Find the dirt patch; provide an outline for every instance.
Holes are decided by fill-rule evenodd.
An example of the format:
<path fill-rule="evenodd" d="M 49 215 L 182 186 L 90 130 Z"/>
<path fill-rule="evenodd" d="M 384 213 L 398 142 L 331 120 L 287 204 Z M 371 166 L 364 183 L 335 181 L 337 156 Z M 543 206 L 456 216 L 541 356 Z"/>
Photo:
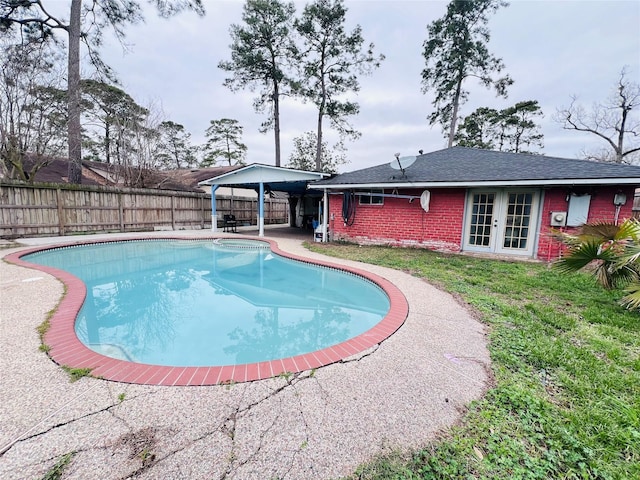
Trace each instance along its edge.
<path fill-rule="evenodd" d="M 129 432 L 121 436 L 114 444 L 114 449 L 124 449 L 128 450 L 128 458 L 132 460 L 138 458 L 142 463 L 142 467 L 145 468 L 149 466 L 155 461 L 156 457 L 155 451 L 158 441 L 156 436 L 158 432 L 155 427 L 146 427 L 136 431 Z"/>

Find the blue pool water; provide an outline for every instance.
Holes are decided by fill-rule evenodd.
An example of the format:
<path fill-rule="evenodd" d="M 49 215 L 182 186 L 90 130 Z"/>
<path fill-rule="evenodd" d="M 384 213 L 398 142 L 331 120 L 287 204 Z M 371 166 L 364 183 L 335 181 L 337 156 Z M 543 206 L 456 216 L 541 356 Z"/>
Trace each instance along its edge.
<path fill-rule="evenodd" d="M 373 327 L 387 314 L 390 306 L 388 297 L 380 288 L 369 281 L 348 273 L 288 259 L 273 253 L 266 242 L 235 240 L 219 241 L 153 240 L 107 243 L 49 250 L 22 257 L 27 261 L 68 271 L 83 280 L 87 287 L 87 296 L 76 322 L 76 334 L 85 345 L 102 355 L 143 363 L 172 366 L 205 366 L 250 363 L 289 357 L 322 349 L 354 337 Z"/>

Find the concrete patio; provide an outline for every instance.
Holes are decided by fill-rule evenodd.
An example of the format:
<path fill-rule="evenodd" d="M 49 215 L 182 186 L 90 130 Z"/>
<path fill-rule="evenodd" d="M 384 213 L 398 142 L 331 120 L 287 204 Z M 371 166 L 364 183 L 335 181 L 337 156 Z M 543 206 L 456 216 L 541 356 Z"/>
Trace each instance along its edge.
<path fill-rule="evenodd" d="M 331 479 L 351 474 L 359 464 L 389 449 L 407 450 L 422 447 L 460 419 L 470 401 L 481 397 L 491 381 L 484 326 L 451 296 L 403 272 L 354 262 L 342 262 L 387 278 L 403 292 L 409 304 L 409 315 L 403 326 L 387 340 L 361 354 L 317 370 L 247 383 L 201 387 L 166 387 L 125 384 L 87 377 L 70 383 L 69 375 L 40 351 L 37 329 L 61 298 L 64 285 L 45 273 L 0 262 L 0 357 L 1 361 L 0 390 L 3 403 L 0 419 L 0 479 L 41 478 L 65 454 L 75 452 L 65 470 L 64 479 Z M 322 257 L 305 249 L 301 243 L 312 235 L 289 235 L 286 229 L 266 228 L 266 236 L 275 239 L 282 250 L 313 259 Z M 86 236 L 91 241 L 104 238 L 211 237 L 211 232 L 202 230 Z M 28 246 L 82 242 L 83 236 L 19 239 L 23 247 L 0 250 L 2 256 Z"/>

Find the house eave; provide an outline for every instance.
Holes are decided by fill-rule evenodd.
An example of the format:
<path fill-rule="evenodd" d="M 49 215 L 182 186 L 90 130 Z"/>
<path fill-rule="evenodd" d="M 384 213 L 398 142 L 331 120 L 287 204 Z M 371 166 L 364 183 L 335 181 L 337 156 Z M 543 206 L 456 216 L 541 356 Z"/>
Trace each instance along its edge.
<path fill-rule="evenodd" d="M 633 185 L 640 186 L 640 178 L 634 177 L 628 178 L 601 178 L 593 179 L 589 178 L 563 179 L 508 180 L 474 181 L 424 182 L 392 182 L 335 184 L 327 185 L 310 184 L 308 188 L 328 190 L 340 190 L 358 188 L 369 188 L 373 189 L 392 188 L 447 188 L 516 187 L 537 187 L 560 186 L 593 185 Z"/>
<path fill-rule="evenodd" d="M 260 182 L 278 183 L 282 183 L 298 181 L 300 182 L 304 181 L 308 182 L 319 181 L 331 175 L 323 172 L 312 172 L 260 164 L 251 164 L 242 167 L 199 182 L 198 185 L 203 186 L 221 185 L 232 186 L 237 185 L 256 184 Z"/>

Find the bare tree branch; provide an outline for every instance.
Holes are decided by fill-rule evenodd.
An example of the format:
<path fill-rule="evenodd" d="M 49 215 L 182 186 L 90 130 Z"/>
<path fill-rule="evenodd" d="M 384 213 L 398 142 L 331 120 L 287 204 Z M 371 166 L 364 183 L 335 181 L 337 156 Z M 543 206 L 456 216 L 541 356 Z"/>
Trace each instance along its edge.
<path fill-rule="evenodd" d="M 640 145 L 634 141 L 640 136 L 640 121 L 637 113 L 640 106 L 640 85 L 629 80 L 626 66 L 621 71 L 614 92 L 604 103 L 595 103 L 588 114 L 581 105 L 577 105 L 577 97 L 573 96 L 569 107 L 558 109 L 554 118 L 565 129 L 588 133 L 603 139 L 611 149 L 613 154 L 613 160 L 617 163 L 625 163 L 630 154 L 640 151 Z M 601 161 L 610 161 L 610 156 L 599 153 L 588 153 L 584 156 L 589 159 L 597 159 Z"/>

